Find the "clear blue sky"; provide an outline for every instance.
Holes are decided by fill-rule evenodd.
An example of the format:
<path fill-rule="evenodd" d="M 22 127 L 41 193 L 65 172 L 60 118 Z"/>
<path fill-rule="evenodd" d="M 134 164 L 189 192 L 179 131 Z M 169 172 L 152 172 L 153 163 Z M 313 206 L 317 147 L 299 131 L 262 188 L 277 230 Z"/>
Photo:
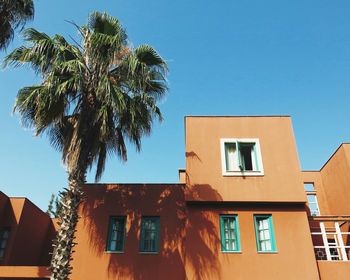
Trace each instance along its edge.
<path fill-rule="evenodd" d="M 58 1 L 35 0 L 36 8 L 35 20 L 28 25 L 50 34 L 76 35 L 76 31 L 64 20 L 73 20 L 78 24 L 85 24 L 87 14 L 94 10 L 105 11 L 119 18 L 129 34 L 129 39 L 136 46 L 144 42 L 153 45 L 168 62 L 170 70 L 170 92 L 161 105 L 165 120 L 162 124 L 155 126 L 152 136 L 144 139 L 142 152 L 138 154 L 130 147 L 128 164 L 120 164 L 117 159 L 109 160 L 101 182 L 178 182 L 177 169 L 185 166 L 184 147 L 184 115 L 260 115 L 287 114 L 292 116 L 301 165 L 303 169 L 319 169 L 341 142 L 350 141 L 350 0 L 329 1 L 321 0 L 308 1 L 262 0 L 240 1 L 234 0 L 216 1 L 202 0 L 190 1 L 186 0 L 112 1 L 101 0 L 95 1 L 62 0 Z M 33 84 L 38 80 L 29 68 L 0 71 L 0 120 L 1 129 L 0 148 L 0 190 L 11 196 L 26 196 L 45 210 L 51 193 L 56 193 L 66 185 L 66 173 L 60 161 L 60 154 L 50 147 L 47 139 L 34 137 L 32 132 L 21 128 L 18 116 L 11 114 L 17 91 L 20 87 Z M 9 50 L 21 43 L 18 35 Z M 88 181 L 92 181 L 93 177 L 89 175 Z M 0 53 L 1 60 L 5 53 Z"/>

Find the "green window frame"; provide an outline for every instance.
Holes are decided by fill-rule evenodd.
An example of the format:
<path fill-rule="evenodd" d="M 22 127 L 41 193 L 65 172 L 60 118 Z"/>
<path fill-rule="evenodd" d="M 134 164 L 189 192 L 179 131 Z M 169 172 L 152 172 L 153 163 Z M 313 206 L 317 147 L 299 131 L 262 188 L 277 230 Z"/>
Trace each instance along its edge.
<path fill-rule="evenodd" d="M 239 252 L 241 251 L 240 244 L 239 227 L 238 220 L 238 216 L 236 215 L 220 215 L 220 230 L 221 244 L 221 248 L 222 252 Z"/>
<path fill-rule="evenodd" d="M 222 171 L 224 176 L 240 176 L 244 175 L 249 176 L 263 176 L 264 174 L 263 165 L 261 156 L 260 143 L 258 138 L 220 138 L 221 152 L 221 157 Z"/>
<path fill-rule="evenodd" d="M 256 240 L 258 252 L 277 252 L 276 242 L 275 237 L 273 224 L 272 219 L 272 215 L 268 214 L 270 215 L 254 215 L 254 221 L 256 237 Z"/>
<path fill-rule="evenodd" d="M 140 243 L 140 252 L 153 253 L 157 253 L 159 248 L 159 235 L 160 221 L 160 217 L 156 217 L 144 216 L 146 217 L 142 217 L 141 222 Z"/>
<path fill-rule="evenodd" d="M 126 233 L 126 217 L 124 216 L 111 216 L 109 220 L 108 234 L 106 250 L 108 252 L 124 252 L 125 239 Z"/>
<path fill-rule="evenodd" d="M 3 259 L 5 256 L 5 252 L 8 241 L 10 234 L 10 229 L 8 228 L 1 228 L 0 231 L 0 259 Z"/>

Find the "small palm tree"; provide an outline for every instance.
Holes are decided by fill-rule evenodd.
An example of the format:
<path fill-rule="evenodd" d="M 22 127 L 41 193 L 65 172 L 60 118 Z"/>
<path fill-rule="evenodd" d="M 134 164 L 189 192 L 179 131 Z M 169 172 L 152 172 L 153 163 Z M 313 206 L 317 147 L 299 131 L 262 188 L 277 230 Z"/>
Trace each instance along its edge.
<path fill-rule="evenodd" d="M 27 21 L 33 19 L 34 15 L 34 5 L 32 0 L 0 0 L 0 50 L 6 48 L 12 40 L 14 36 L 14 30 L 19 27 L 23 27 Z"/>
<path fill-rule="evenodd" d="M 16 49 L 5 58 L 5 65 L 19 66 L 28 63 L 42 78 L 41 84 L 23 88 L 19 90 L 14 110 L 20 114 L 24 125 L 33 128 L 38 136 L 46 132 L 53 146 L 62 152 L 62 158 L 67 167 L 68 175 L 68 188 L 63 192 L 60 228 L 55 241 L 51 265 L 52 279 L 68 279 L 72 269 L 70 261 L 74 240 L 74 233 L 78 218 L 77 210 L 83 196 L 82 187 L 86 180 L 87 170 L 96 164 L 96 182 L 100 179 L 104 169 L 107 155 L 117 154 L 124 162 L 127 158 L 126 139 L 132 142 L 140 151 L 142 136 L 150 133 L 154 119 L 163 119 L 157 103 L 167 91 L 166 75 L 167 71 L 167 64 L 151 46 L 145 44 L 133 49 L 128 43 L 125 31 L 118 20 L 104 13 L 95 12 L 90 15 L 86 26 L 77 27 L 82 41 L 70 43 L 60 35 L 49 36 L 34 29 L 24 30 L 24 37 L 27 44 Z"/>

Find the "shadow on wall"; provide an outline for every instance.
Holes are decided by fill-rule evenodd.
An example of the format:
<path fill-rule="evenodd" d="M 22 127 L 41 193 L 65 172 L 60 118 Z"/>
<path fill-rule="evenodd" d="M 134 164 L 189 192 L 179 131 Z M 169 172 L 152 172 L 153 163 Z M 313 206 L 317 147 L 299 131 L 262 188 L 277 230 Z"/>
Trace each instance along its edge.
<path fill-rule="evenodd" d="M 89 245 L 92 250 L 97 259 L 108 255 L 108 277 L 112 279 L 214 279 L 220 279 L 220 271 L 217 260 L 220 242 L 219 235 L 213 220 L 208 213 L 201 211 L 189 212 L 185 202 L 185 185 L 139 185 L 115 185 L 109 186 L 103 185 L 93 186 L 87 186 L 86 193 L 87 195 L 81 209 L 82 223 L 86 234 L 88 234 Z M 139 252 L 140 226 L 142 216 L 160 216 L 160 231 L 159 254 L 143 254 Z M 123 254 L 106 254 L 105 250 L 108 231 L 108 224 L 109 216 L 127 216 L 125 248 Z M 206 188 L 206 193 L 210 193 L 210 186 L 198 186 L 195 188 Z"/>
<path fill-rule="evenodd" d="M 7 200 L 3 207 L 3 214 L 0 218 L 0 228 L 5 228 L 10 230 L 9 236 L 9 240 L 8 238 L 4 256 L 0 261 L 0 266 L 3 265 L 12 265 L 11 259 L 12 257 L 11 253 L 13 248 L 15 244 L 15 238 L 16 231 L 18 226 L 17 225 L 16 217 L 10 202 L 11 201 Z"/>

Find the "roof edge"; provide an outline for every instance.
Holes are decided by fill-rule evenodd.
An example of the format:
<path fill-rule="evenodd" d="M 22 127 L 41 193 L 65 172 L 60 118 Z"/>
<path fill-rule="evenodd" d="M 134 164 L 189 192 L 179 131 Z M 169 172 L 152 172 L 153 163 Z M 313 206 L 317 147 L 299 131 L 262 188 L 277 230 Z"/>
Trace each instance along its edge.
<path fill-rule="evenodd" d="M 239 118 L 252 118 L 250 117 L 257 118 L 263 118 L 267 117 L 272 118 L 274 117 L 279 118 L 283 117 L 287 118 L 291 118 L 291 115 L 185 115 L 184 118 L 193 117 L 201 117 L 218 118 L 223 117 L 228 118 L 226 117 Z"/>
<path fill-rule="evenodd" d="M 114 185 L 116 186 L 121 185 L 125 185 L 129 186 L 132 185 L 139 186 L 152 185 L 156 186 L 157 185 L 161 186 L 166 185 L 166 186 L 175 185 L 187 185 L 184 183 L 117 183 L 113 182 L 115 183 L 86 183 L 83 185 L 88 186 L 96 186 L 101 185 L 99 186 L 110 185 Z"/>
<path fill-rule="evenodd" d="M 338 147 L 328 159 L 322 166 L 319 171 L 321 171 L 328 163 L 335 155 L 342 146 L 345 145 L 350 144 L 350 142 L 342 142 Z"/>

